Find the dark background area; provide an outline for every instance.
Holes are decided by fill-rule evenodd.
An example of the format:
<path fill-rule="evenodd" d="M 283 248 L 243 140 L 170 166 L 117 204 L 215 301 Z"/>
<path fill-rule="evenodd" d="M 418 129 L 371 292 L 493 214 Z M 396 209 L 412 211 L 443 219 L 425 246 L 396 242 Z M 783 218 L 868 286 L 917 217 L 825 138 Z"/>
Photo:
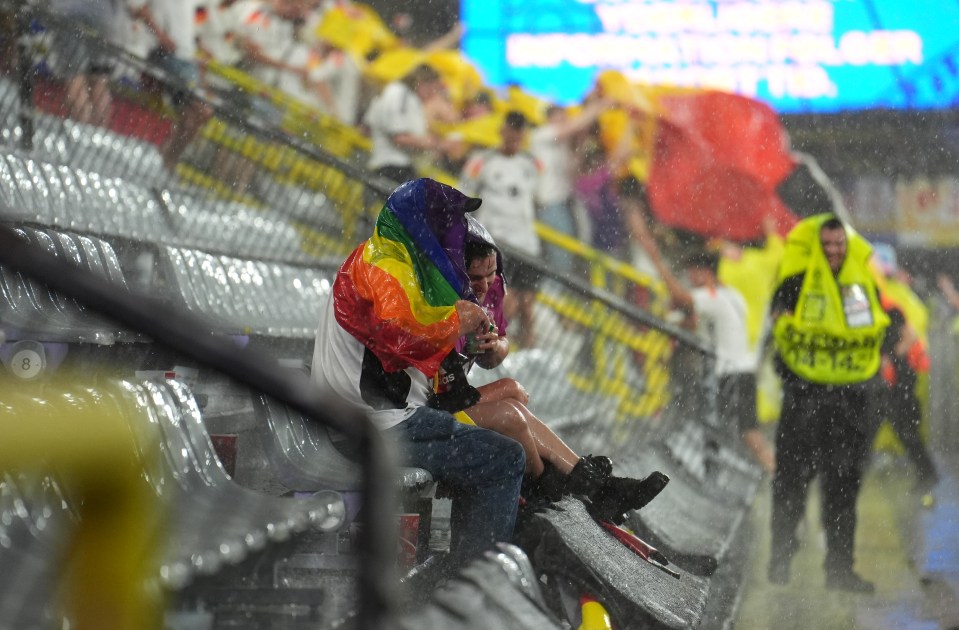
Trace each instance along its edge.
<path fill-rule="evenodd" d="M 408 35 L 409 40 L 418 45 L 424 44 L 449 31 L 459 19 L 460 7 L 459 0 L 371 0 L 366 3 L 376 10 L 387 23 L 396 30 L 396 25 L 395 21 L 398 15 L 405 14 L 411 18 Z"/>

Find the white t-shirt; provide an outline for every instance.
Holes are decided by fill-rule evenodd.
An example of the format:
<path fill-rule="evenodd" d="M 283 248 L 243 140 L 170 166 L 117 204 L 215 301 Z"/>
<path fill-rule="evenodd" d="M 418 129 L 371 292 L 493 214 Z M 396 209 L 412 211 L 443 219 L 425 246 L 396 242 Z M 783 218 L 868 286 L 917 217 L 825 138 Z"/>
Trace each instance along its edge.
<path fill-rule="evenodd" d="M 716 366 L 717 374 L 722 375 L 756 371 L 758 359 L 756 352 L 750 348 L 746 324 L 746 304 L 741 294 L 733 288 L 720 286 L 715 289 L 700 287 L 691 290 L 697 322 L 697 334 L 715 349 L 717 355 Z"/>
<path fill-rule="evenodd" d="M 429 381 L 424 374 L 415 368 L 408 368 L 402 372 L 385 373 L 380 364 L 355 337 L 338 325 L 335 319 L 333 306 L 334 300 L 330 296 L 323 310 L 317 330 L 312 365 L 312 380 L 325 392 L 331 392 L 350 403 L 366 410 L 376 426 L 381 429 L 387 429 L 405 420 L 417 409 L 426 405 L 428 395 L 431 390 Z M 370 387 L 369 383 L 381 383 L 387 377 L 394 386 L 400 385 L 394 395 L 397 400 L 385 401 L 382 388 Z"/>
<path fill-rule="evenodd" d="M 554 125 L 546 124 L 532 131 L 530 135 L 530 151 L 542 166 L 542 172 L 537 193 L 537 198 L 542 205 L 550 205 L 567 202 L 572 194 L 572 154 L 567 141 L 557 140 Z"/>
<path fill-rule="evenodd" d="M 319 66 L 312 72 L 311 77 L 316 80 L 322 80 L 328 84 L 333 96 L 333 110 L 331 114 L 341 121 L 349 125 L 355 125 L 358 112 L 362 78 L 360 70 L 349 54 L 339 50 L 333 50 L 325 56 Z"/>
<path fill-rule="evenodd" d="M 531 255 L 538 256 L 541 252 L 541 243 L 535 231 L 535 199 L 541 168 L 535 158 L 523 151 L 508 157 L 497 150 L 484 150 L 472 155 L 464 167 L 457 187 L 465 194 L 482 198 L 483 204 L 473 215 L 485 227 L 499 244 L 506 244 Z"/>
<path fill-rule="evenodd" d="M 428 126 L 423 104 L 418 95 L 402 82 L 392 82 L 385 87 L 379 96 L 375 98 L 369 107 L 364 118 L 365 124 L 370 128 L 372 143 L 369 168 L 376 169 L 385 166 L 411 166 L 412 158 L 406 150 L 393 143 L 392 136 L 400 134 L 410 134 L 416 136 L 423 136 L 427 134 Z"/>
<path fill-rule="evenodd" d="M 204 5 L 203 19 L 197 23 L 197 34 L 204 48 L 208 50 L 215 60 L 226 65 L 234 65 L 242 61 L 243 53 L 235 46 L 235 37 L 241 25 L 243 19 L 251 9 L 251 5 L 255 4 L 248 1 L 240 1 L 224 7 L 220 0 L 208 0 Z"/>
<path fill-rule="evenodd" d="M 239 35 L 259 48 L 263 55 L 275 60 L 282 60 L 294 66 L 305 66 L 309 59 L 308 47 L 296 39 L 295 27 L 292 22 L 273 13 L 266 2 L 249 3 L 241 9 L 242 13 L 238 30 Z M 257 64 L 251 70 L 251 74 L 264 83 L 290 94 L 300 100 L 304 100 L 302 82 L 299 78 L 283 70 L 262 64 Z"/>
<path fill-rule="evenodd" d="M 127 0 L 127 5 L 134 10 L 148 5 L 151 13 L 158 26 L 171 38 L 175 45 L 174 55 L 178 58 L 186 60 L 193 60 L 196 53 L 196 16 L 197 0 Z"/>

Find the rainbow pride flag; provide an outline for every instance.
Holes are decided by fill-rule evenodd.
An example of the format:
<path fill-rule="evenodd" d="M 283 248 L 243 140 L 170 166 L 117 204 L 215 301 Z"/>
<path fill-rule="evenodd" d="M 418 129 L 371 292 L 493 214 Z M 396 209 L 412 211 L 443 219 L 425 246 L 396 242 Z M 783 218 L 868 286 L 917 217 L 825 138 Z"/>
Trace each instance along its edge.
<path fill-rule="evenodd" d="M 428 179 L 419 179 L 402 184 L 391 194 L 377 219 L 373 235 L 351 253 L 339 270 L 332 289 L 335 317 L 338 324 L 374 353 L 388 373 L 414 366 L 430 378 L 437 373 L 440 363 L 453 348 L 459 335 L 459 317 L 454 306 L 456 300 L 472 298 L 463 260 L 463 250 L 469 231 L 466 213 L 479 207 L 481 201 L 466 196 L 456 189 Z"/>

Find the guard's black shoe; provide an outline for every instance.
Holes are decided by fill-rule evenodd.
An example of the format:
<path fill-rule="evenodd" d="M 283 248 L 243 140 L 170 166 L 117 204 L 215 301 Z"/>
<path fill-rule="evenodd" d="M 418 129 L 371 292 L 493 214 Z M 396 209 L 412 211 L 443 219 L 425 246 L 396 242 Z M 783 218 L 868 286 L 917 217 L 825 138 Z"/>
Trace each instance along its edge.
<path fill-rule="evenodd" d="M 851 570 L 846 570 L 842 571 L 827 571 L 825 584 L 827 589 L 837 589 L 853 593 L 866 594 L 872 594 L 875 590 L 874 584 L 862 578 Z"/>
<path fill-rule="evenodd" d="M 914 485 L 915 490 L 922 496 L 931 492 L 939 482 L 939 476 L 935 471 L 931 471 L 919 476 Z"/>
<path fill-rule="evenodd" d="M 625 514 L 632 510 L 638 510 L 644 507 L 651 501 L 665 488 L 669 481 L 669 476 L 659 471 L 655 471 L 643 480 L 627 478 L 611 477 L 599 492 L 591 499 L 591 512 L 594 518 L 611 522 L 620 526 L 626 519 Z"/>

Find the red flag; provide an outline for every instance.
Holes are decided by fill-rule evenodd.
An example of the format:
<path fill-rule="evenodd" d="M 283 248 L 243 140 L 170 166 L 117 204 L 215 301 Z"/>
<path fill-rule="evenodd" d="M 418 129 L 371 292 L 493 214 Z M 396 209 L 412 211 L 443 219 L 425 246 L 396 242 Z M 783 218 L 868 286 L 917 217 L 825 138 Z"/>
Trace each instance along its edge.
<path fill-rule="evenodd" d="M 652 212 L 664 223 L 710 237 L 723 237 L 738 241 L 756 240 L 763 236 L 762 217 L 772 216 L 783 234 L 798 220 L 776 194 L 776 186 L 786 179 L 795 166 L 788 149 L 788 138 L 775 113 L 767 105 L 742 96 L 721 92 L 703 92 L 663 97 L 665 115 L 659 120 L 652 163 L 647 184 Z"/>

